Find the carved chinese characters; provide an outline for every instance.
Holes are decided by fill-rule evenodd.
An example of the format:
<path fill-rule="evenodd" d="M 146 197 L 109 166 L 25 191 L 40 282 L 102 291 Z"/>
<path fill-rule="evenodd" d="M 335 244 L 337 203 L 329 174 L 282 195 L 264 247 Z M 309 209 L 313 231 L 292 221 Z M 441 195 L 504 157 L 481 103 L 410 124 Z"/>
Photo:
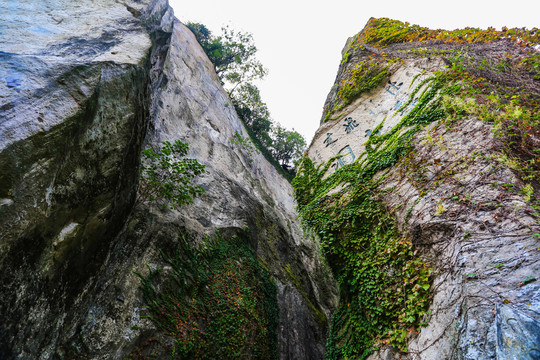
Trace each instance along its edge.
<path fill-rule="evenodd" d="M 338 113 L 332 114 L 331 118 L 319 128 L 308 151 L 308 155 L 315 163 L 319 164 L 334 159 L 329 171 L 334 171 L 357 160 L 365 150 L 365 144 L 370 136 L 384 134 L 393 127 L 417 105 L 417 99 L 410 99 L 410 95 L 418 84 L 430 74 L 410 61 L 408 65 L 401 68 L 386 81 L 383 86 L 364 94 L 358 99 Z M 378 129 L 374 134 L 374 129 Z"/>
<path fill-rule="evenodd" d="M 342 126 L 345 126 L 346 130 L 345 130 L 348 135 L 354 128 L 358 126 L 358 125 L 356 122 L 356 120 L 352 120 L 354 119 L 350 117 L 345 119 L 345 124 Z"/>

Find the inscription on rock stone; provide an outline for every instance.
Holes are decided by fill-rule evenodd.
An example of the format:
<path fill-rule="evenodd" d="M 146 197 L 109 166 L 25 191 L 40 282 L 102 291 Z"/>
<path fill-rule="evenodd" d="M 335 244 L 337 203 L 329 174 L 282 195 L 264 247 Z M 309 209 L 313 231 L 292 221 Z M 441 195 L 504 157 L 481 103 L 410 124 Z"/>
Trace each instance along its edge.
<path fill-rule="evenodd" d="M 350 146 L 351 145 L 347 145 L 338 152 L 338 156 L 331 166 L 333 168 L 336 170 L 344 165 L 352 163 L 356 158 Z"/>
<path fill-rule="evenodd" d="M 324 142 L 326 145 L 327 148 L 330 144 L 331 145 L 337 141 L 338 140 L 334 140 L 331 138 L 332 134 L 333 133 L 327 133 L 327 136 L 325 140 L 324 141 Z"/>
<path fill-rule="evenodd" d="M 358 127 L 358 125 L 356 122 L 356 120 L 352 120 L 354 119 L 350 117 L 345 119 L 345 124 L 343 125 L 345 128 L 346 133 L 348 134 L 356 127 Z"/>
<path fill-rule="evenodd" d="M 319 128 L 308 151 L 308 156 L 317 164 L 323 163 L 333 158 L 334 160 L 329 171 L 334 171 L 357 160 L 365 152 L 365 144 L 370 136 L 385 134 L 393 127 L 417 105 L 419 98 L 410 99 L 411 94 L 419 83 L 431 75 L 422 68 L 409 64 L 394 73 L 387 82 L 376 90 L 365 94 L 344 109 L 342 113 L 333 114 L 338 119 L 329 120 Z M 372 132 L 382 123 L 384 124 L 374 133 Z"/>

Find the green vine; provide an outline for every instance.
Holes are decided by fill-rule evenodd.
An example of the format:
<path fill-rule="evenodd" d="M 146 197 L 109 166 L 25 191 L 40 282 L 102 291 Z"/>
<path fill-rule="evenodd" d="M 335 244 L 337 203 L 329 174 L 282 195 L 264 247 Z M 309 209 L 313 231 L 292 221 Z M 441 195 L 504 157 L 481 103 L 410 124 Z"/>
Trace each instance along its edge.
<path fill-rule="evenodd" d="M 268 272 L 261 267 L 253 250 L 244 236 L 235 236 L 225 241 L 218 233 L 214 239 L 209 238 L 201 249 L 194 249 L 187 237 L 181 236 L 179 246 L 174 254 L 162 254 L 162 259 L 171 269 L 166 275 L 164 269 L 150 270 L 147 275 L 137 274 L 141 280 L 141 285 L 149 317 L 159 330 L 171 337 L 175 341 L 171 353 L 171 359 L 277 359 L 277 318 L 278 314 L 275 285 L 270 278 Z"/>
<path fill-rule="evenodd" d="M 354 162 L 325 177 L 334 159 L 316 167 L 308 157 L 304 158 L 297 176 L 293 181 L 299 211 L 306 226 L 314 230 L 320 237 L 323 250 L 332 268 L 340 286 L 340 306 L 334 315 L 327 345 L 327 359 L 353 358 L 364 359 L 380 344 L 389 343 L 405 352 L 408 336 L 423 323 L 429 303 L 429 293 L 432 271 L 416 256 L 411 242 L 399 232 L 393 217 L 380 200 L 382 195 L 378 186 L 383 177 L 374 178 L 376 174 L 391 167 L 410 150 L 413 137 L 427 124 L 442 118 L 446 114 L 441 109 L 441 95 L 453 91 L 453 87 L 442 87 L 446 79 L 441 75 L 425 79 L 413 90 L 408 101 L 396 113 L 401 111 L 417 99 L 415 107 L 389 131 L 380 135 L 375 135 L 383 123 L 376 128 L 365 145 L 366 151 Z"/>

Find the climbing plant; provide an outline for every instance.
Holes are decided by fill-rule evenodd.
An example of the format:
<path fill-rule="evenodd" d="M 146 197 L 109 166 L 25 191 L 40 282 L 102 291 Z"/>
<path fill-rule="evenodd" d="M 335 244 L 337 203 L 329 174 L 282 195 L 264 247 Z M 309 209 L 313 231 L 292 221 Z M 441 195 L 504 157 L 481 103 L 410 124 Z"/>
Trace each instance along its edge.
<path fill-rule="evenodd" d="M 161 253 L 163 263 L 171 268 L 166 272 L 163 268 L 155 269 L 149 268 L 146 275 L 136 273 L 140 278 L 148 315 L 156 327 L 172 339 L 171 359 L 277 359 L 277 311 L 276 288 L 268 273 L 260 264 L 245 235 L 240 235 L 225 239 L 218 233 L 215 237 L 207 239 L 201 248 L 195 250 L 186 235 L 179 236 L 179 246 L 174 253 Z"/>
<path fill-rule="evenodd" d="M 469 117 L 492 123 L 494 135 L 501 139 L 501 160 L 518 173 L 527 184 L 522 190 L 525 200 L 534 206 L 538 185 L 540 164 L 537 138 L 540 134 L 539 96 L 537 55 L 526 48 L 539 42 L 539 30 L 512 29 L 494 30 L 467 29 L 454 31 L 432 30 L 388 19 L 372 19 L 352 43 L 342 62 L 343 79 L 334 89 L 336 96 L 325 107 L 325 120 L 331 120 L 332 112 L 339 110 L 363 93 L 380 84 L 390 73 L 392 63 L 408 57 L 441 56 L 447 67 L 418 84 L 407 101 L 396 113 L 415 105 L 394 127 L 379 135 L 384 121 L 374 129 L 365 145 L 365 150 L 355 161 L 330 174 L 328 170 L 337 157 L 317 166 L 307 157 L 303 159 L 293 186 L 304 225 L 319 235 L 324 253 L 340 285 L 340 304 L 334 315 L 327 345 L 327 359 L 364 359 L 381 344 L 390 344 L 405 352 L 410 338 L 425 321 L 429 304 L 432 271 L 416 254 L 416 250 L 405 233 L 400 232 L 395 219 L 382 200 L 384 193 L 380 186 L 393 166 L 413 149 L 415 136 L 429 123 L 444 120 L 446 126 L 451 126 L 462 118 Z M 485 54 L 493 49 L 479 47 L 490 41 L 505 41 L 501 48 L 507 51 L 503 58 L 498 52 L 493 57 Z M 417 44 L 397 47 L 392 53 L 387 52 L 390 44 L 410 42 Z M 419 46 L 441 45 L 440 49 Z"/>
<path fill-rule="evenodd" d="M 304 224 L 319 235 L 323 248 L 340 286 L 340 305 L 333 318 L 331 330 L 327 345 L 327 359 L 356 358 L 363 359 L 369 355 L 377 344 L 389 343 L 405 351 L 408 335 L 421 325 L 428 307 L 432 271 L 417 257 L 409 239 L 400 233 L 393 218 L 380 199 L 382 195 L 378 187 L 384 176 L 375 178 L 375 174 L 388 169 L 410 150 L 412 138 L 424 125 L 441 118 L 444 114 L 439 108 L 443 81 L 442 77 L 432 77 L 418 84 L 401 110 L 409 105 L 415 97 L 418 101 L 412 110 L 395 126 L 384 134 L 376 135 L 382 123 L 372 133 L 366 145 L 366 149 L 357 162 L 344 166 L 329 176 L 327 172 L 335 158 L 316 167 L 308 157 L 304 158 L 293 184 L 298 205 Z"/>

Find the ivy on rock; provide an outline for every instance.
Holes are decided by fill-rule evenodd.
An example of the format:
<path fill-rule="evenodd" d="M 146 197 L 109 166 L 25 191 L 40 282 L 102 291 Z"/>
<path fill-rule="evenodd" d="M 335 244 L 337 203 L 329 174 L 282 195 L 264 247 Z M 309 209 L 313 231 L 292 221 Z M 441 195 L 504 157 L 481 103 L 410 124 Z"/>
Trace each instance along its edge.
<path fill-rule="evenodd" d="M 168 265 L 169 270 L 149 268 L 147 275 L 136 273 L 140 278 L 148 316 L 159 330 L 170 337 L 171 341 L 169 346 L 171 359 L 277 359 L 277 335 L 278 313 L 276 287 L 269 274 L 261 265 L 245 234 L 241 233 L 226 239 L 217 232 L 216 237 L 210 238 L 199 248 L 194 248 L 187 235 L 180 235 L 178 248 L 172 253 L 161 253 L 163 262 Z"/>
<path fill-rule="evenodd" d="M 385 176 L 385 172 L 410 150 L 413 137 L 427 124 L 443 117 L 444 113 L 440 108 L 441 94 L 453 89 L 443 87 L 444 77 L 440 75 L 425 80 L 416 86 L 404 108 L 415 98 L 419 98 L 417 104 L 400 122 L 384 134 L 376 135 L 383 124 L 374 129 L 366 145 L 366 151 L 353 163 L 345 166 L 330 175 L 326 174 L 335 158 L 316 167 L 309 158 L 304 157 L 297 176 L 293 181 L 299 211 L 306 226 L 318 233 L 325 254 L 340 286 L 340 305 L 334 315 L 327 345 L 327 359 L 355 358 L 364 359 L 372 353 L 377 345 L 389 343 L 405 352 L 409 334 L 416 331 L 425 319 L 429 303 L 432 270 L 417 256 L 410 240 L 400 232 L 392 215 L 383 204 L 378 186 Z"/>
<path fill-rule="evenodd" d="M 319 235 L 324 253 L 340 285 L 340 305 L 334 315 L 327 345 L 327 359 L 365 359 L 382 344 L 390 344 L 402 351 L 407 351 L 407 343 L 427 319 L 433 271 L 418 256 L 407 235 L 398 229 L 396 220 L 383 203 L 384 192 L 379 187 L 396 163 L 414 148 L 413 139 L 427 124 L 444 119 L 446 126 L 454 126 L 461 118 L 470 117 L 492 123 L 494 135 L 502 140 L 498 150 L 502 152 L 501 159 L 528 184 L 522 190 L 527 202 L 538 208 L 538 177 L 540 165 L 537 138 L 540 133 L 538 71 L 538 56 L 532 47 L 540 42 L 538 29 L 495 29 L 432 30 L 384 18 L 372 19 L 352 43 L 342 61 L 340 79 L 325 106 L 325 120 L 331 120 L 332 113 L 340 110 L 364 93 L 378 86 L 392 71 L 392 64 L 407 58 L 439 56 L 449 66 L 418 84 L 407 101 L 396 113 L 405 109 L 418 99 L 414 107 L 391 129 L 382 134 L 378 134 L 385 121 L 372 131 L 362 154 L 354 161 L 331 174 L 327 174 L 335 158 L 317 166 L 307 157 L 303 159 L 293 184 L 300 214 L 305 225 Z M 491 46 L 491 42 L 499 42 L 498 46 Z"/>

